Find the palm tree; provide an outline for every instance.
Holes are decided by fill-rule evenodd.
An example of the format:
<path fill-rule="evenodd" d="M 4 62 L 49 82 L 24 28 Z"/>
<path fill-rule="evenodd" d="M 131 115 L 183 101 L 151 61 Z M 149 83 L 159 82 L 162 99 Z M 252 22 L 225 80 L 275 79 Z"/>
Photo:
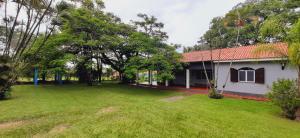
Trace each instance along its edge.
<path fill-rule="evenodd" d="M 262 44 L 258 47 L 252 52 L 256 55 L 259 55 L 265 52 L 267 52 L 282 56 L 284 59 L 284 57 L 289 59 L 290 63 L 298 69 L 298 78 L 300 78 L 300 18 L 299 20 L 292 28 L 289 34 L 287 42 L 289 46 L 288 49 L 288 54 L 287 54 L 279 48 L 270 46 L 269 44 Z M 298 79 L 299 94 L 300 96 L 300 79 Z"/>
<path fill-rule="evenodd" d="M 300 99 L 300 18 L 297 23 L 292 27 L 289 33 L 287 43 L 288 41 L 288 55 L 283 51 L 280 49 L 275 47 L 271 47 L 271 46 L 267 44 L 261 45 L 257 48 L 255 49 L 254 54 L 256 54 L 258 55 L 263 52 L 271 52 L 275 54 L 280 55 L 284 58 L 284 57 L 288 58 L 290 63 L 298 69 L 298 83 L 297 81 L 298 89 L 298 96 Z M 296 120 L 300 120 L 300 115 L 298 115 Z M 299 104 L 298 113 L 300 113 L 300 106 Z"/>

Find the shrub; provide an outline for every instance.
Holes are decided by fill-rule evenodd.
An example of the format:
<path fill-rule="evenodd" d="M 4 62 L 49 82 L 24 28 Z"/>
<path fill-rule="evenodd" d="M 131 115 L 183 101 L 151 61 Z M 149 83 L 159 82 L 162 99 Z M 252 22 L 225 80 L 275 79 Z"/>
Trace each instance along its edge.
<path fill-rule="evenodd" d="M 11 96 L 10 89 L 11 88 L 5 88 L 7 89 L 2 89 L 0 93 L 0 100 L 3 100 L 9 98 Z"/>
<path fill-rule="evenodd" d="M 281 108 L 284 116 L 290 119 L 294 120 L 295 118 L 295 114 L 299 105 L 299 101 L 298 96 L 299 98 L 298 88 L 296 84 L 296 81 L 282 79 L 275 82 L 274 82 L 272 87 L 271 92 L 269 92 L 267 96 L 270 98 L 273 103 Z"/>
<path fill-rule="evenodd" d="M 10 93 L 9 93 L 12 81 L 12 70 L 9 57 L 1 56 L 0 59 L 0 100 L 7 98 L 10 96 Z"/>
<path fill-rule="evenodd" d="M 209 90 L 209 92 L 208 96 L 213 99 L 220 99 L 224 98 L 224 96 L 218 92 L 215 88 L 213 88 Z"/>

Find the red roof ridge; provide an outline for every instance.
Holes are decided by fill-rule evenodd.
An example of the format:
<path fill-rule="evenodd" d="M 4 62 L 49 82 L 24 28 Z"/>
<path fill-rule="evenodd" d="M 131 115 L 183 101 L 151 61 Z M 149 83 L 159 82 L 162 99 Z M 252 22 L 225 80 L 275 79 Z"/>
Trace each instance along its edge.
<path fill-rule="evenodd" d="M 212 51 L 213 60 L 217 60 L 223 61 L 230 60 L 234 60 L 253 59 L 272 58 L 277 58 L 280 56 L 273 53 L 267 53 L 267 52 L 256 57 L 252 54 L 251 54 L 254 48 L 260 45 L 265 45 L 263 44 L 256 44 L 252 45 L 242 46 L 226 48 L 214 49 Z M 194 51 L 182 54 L 183 56 L 183 62 L 193 62 L 206 61 L 210 61 L 211 57 L 210 56 L 210 51 L 212 50 L 202 50 L 198 51 Z M 288 46 L 287 43 L 282 42 L 278 42 L 276 43 L 265 43 L 266 45 L 270 44 L 270 46 L 274 46 L 278 47 L 284 51 L 286 54 L 288 50 Z M 219 52 L 221 53 L 220 58 L 220 59 L 219 58 Z M 222 52 L 227 51 L 224 53 Z"/>
<path fill-rule="evenodd" d="M 279 46 L 277 45 L 285 45 L 288 43 L 282 42 L 277 42 L 275 43 L 261 43 L 250 45 L 244 45 L 236 47 L 228 47 L 224 48 L 214 49 L 212 51 L 228 49 L 233 49 L 242 48 L 249 47 L 253 47 L 265 44 L 270 44 Z M 193 51 L 185 53 L 182 54 L 185 54 L 193 53 L 204 52 L 209 52 L 212 50 L 196 50 L 198 51 Z"/>

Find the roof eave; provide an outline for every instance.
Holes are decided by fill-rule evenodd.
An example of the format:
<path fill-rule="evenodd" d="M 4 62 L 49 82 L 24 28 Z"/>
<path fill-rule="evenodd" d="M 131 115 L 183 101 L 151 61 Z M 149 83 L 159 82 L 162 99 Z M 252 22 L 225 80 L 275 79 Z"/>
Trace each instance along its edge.
<path fill-rule="evenodd" d="M 212 61 L 215 63 L 221 63 L 236 62 L 256 62 L 271 61 L 281 61 L 288 60 L 288 58 L 284 57 L 280 58 L 267 58 L 253 59 L 247 59 L 235 60 L 231 60 L 217 61 Z"/>

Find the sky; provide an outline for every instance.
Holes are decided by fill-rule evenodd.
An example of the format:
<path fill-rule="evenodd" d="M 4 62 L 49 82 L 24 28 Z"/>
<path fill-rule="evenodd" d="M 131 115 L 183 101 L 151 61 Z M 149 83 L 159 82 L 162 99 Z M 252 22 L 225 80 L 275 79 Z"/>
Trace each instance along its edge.
<path fill-rule="evenodd" d="M 124 22 L 128 23 L 132 20 L 137 20 L 137 13 L 143 13 L 157 17 L 159 21 L 164 23 L 165 27 L 164 31 L 168 32 L 169 38 L 168 43 L 181 44 L 184 46 L 194 46 L 199 39 L 209 28 L 210 21 L 215 17 L 223 16 L 229 11 L 236 5 L 241 2 L 243 2 L 246 0 L 104 0 L 107 12 L 111 12 L 121 18 Z"/>

